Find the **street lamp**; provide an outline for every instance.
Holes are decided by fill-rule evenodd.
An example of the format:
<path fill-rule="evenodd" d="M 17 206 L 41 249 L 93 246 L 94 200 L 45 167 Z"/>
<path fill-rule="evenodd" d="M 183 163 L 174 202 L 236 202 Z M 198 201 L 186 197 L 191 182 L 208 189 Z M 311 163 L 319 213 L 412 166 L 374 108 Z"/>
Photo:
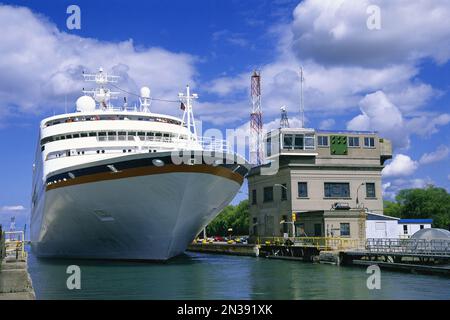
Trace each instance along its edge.
<path fill-rule="evenodd" d="M 359 208 L 359 192 L 360 186 L 361 188 L 364 184 L 365 186 L 365 183 L 361 183 L 358 187 L 357 189 L 356 200 L 356 207 Z"/>

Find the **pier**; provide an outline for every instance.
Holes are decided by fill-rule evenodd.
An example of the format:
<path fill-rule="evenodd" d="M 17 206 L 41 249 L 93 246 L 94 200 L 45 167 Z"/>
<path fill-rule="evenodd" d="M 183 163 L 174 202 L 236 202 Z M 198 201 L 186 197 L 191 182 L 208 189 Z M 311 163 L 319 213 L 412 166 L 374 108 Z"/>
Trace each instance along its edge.
<path fill-rule="evenodd" d="M 402 239 L 372 239 L 362 240 L 332 237 L 299 237 L 293 238 L 267 237 L 257 239 L 255 244 L 203 243 L 194 243 L 189 246 L 188 251 L 207 253 L 242 255 L 275 259 L 290 260 L 339 265 L 356 265 L 360 266 L 377 265 L 381 268 L 418 273 L 450 275 L 450 241 L 446 240 Z"/>
<path fill-rule="evenodd" d="M 18 232 L 3 232 L 0 225 L 0 300 L 35 300 L 35 295 L 30 276 L 27 269 L 27 254 L 24 248 L 25 243 L 24 239 L 24 235 L 22 231 Z"/>

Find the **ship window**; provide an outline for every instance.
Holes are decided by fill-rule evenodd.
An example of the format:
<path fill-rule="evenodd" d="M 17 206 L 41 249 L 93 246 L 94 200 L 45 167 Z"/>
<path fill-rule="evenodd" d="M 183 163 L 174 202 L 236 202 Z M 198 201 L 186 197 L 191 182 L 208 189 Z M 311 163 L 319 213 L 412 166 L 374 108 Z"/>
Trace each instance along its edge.
<path fill-rule="evenodd" d="M 65 136 L 60 136 L 60 139 L 63 140 L 65 139 Z"/>
<path fill-rule="evenodd" d="M 161 132 L 157 132 L 156 131 L 155 136 L 160 137 L 161 137 L 162 133 Z"/>
<path fill-rule="evenodd" d="M 89 135 L 91 137 L 96 137 L 97 135 L 97 133 L 95 132 L 90 132 Z"/>
<path fill-rule="evenodd" d="M 100 151 L 103 153 L 105 153 L 105 150 Z"/>
<path fill-rule="evenodd" d="M 98 136 L 106 136 L 106 132 L 100 132 L 99 131 Z"/>
<path fill-rule="evenodd" d="M 145 136 L 145 132 L 138 132 L 138 136 Z"/>
<path fill-rule="evenodd" d="M 81 133 L 80 136 L 83 137 L 87 137 L 87 133 Z"/>
<path fill-rule="evenodd" d="M 72 139 L 72 135 L 66 135 L 66 139 Z"/>
<path fill-rule="evenodd" d="M 79 138 L 79 134 L 75 134 L 74 133 L 73 138 Z"/>
<path fill-rule="evenodd" d="M 128 135 L 131 136 L 136 136 L 136 132 L 129 132 Z"/>

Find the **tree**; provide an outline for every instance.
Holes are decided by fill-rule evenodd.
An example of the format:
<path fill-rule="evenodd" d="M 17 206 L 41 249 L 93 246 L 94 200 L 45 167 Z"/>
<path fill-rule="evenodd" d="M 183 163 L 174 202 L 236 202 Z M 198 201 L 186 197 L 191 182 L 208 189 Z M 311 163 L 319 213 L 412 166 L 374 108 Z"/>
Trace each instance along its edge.
<path fill-rule="evenodd" d="M 391 215 L 403 218 L 417 218 L 415 219 L 433 218 L 433 227 L 448 229 L 450 225 L 450 194 L 443 188 L 439 188 L 431 185 L 423 189 L 406 189 L 399 191 L 396 197 L 396 202 L 385 201 L 385 212 L 387 215 Z"/>
<path fill-rule="evenodd" d="M 220 214 L 208 225 L 207 230 L 207 234 L 217 236 L 226 236 L 228 228 L 232 228 L 235 235 L 244 235 L 248 234 L 249 230 L 249 205 L 248 200 L 244 200 L 236 206 L 230 205 L 224 208 Z"/>

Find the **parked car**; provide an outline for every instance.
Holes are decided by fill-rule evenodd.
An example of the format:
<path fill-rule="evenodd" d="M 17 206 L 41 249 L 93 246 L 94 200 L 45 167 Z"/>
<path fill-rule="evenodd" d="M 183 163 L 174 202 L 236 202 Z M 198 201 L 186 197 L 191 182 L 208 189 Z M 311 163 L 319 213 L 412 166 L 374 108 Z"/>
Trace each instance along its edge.
<path fill-rule="evenodd" d="M 220 236 L 215 236 L 214 239 L 214 241 L 222 242 L 226 240 L 222 237 Z"/>

